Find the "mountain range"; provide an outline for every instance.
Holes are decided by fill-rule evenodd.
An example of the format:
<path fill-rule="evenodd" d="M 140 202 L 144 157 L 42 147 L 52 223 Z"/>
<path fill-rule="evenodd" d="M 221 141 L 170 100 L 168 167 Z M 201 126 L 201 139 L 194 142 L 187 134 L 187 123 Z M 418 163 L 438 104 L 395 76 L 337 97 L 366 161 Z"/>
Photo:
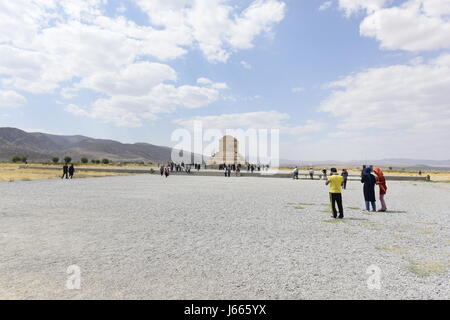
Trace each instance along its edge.
<path fill-rule="evenodd" d="M 126 144 L 111 140 L 100 139 L 96 139 L 80 135 L 69 136 L 48 134 L 36 132 L 26 132 L 17 128 L 2 127 L 0 130 L 0 161 L 6 161 L 10 160 L 15 156 L 26 156 L 29 161 L 36 161 L 49 162 L 54 157 L 64 158 L 66 156 L 70 156 L 74 161 L 78 161 L 83 157 L 90 159 L 108 159 L 113 161 L 132 162 L 147 162 L 160 163 L 169 161 L 171 158 L 172 148 L 144 143 Z"/>

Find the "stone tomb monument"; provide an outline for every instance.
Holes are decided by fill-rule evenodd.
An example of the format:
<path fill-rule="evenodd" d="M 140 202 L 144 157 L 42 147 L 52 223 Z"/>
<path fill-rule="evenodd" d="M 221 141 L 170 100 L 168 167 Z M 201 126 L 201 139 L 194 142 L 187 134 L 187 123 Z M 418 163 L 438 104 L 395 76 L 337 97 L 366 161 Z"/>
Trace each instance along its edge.
<path fill-rule="evenodd" d="M 239 152 L 239 141 L 235 137 L 229 136 L 223 136 L 219 141 L 219 151 L 212 156 L 207 163 L 209 165 L 219 165 L 223 164 L 230 165 L 236 164 L 246 165 L 246 162 L 244 158 Z"/>

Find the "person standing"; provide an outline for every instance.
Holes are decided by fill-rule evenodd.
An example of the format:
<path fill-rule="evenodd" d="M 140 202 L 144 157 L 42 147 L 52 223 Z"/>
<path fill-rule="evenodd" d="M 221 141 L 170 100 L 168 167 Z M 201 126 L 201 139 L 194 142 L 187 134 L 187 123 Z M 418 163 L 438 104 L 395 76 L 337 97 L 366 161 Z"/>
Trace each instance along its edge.
<path fill-rule="evenodd" d="M 323 175 L 323 179 L 326 180 L 327 180 L 327 170 L 324 168 L 322 171 Z"/>
<path fill-rule="evenodd" d="M 385 178 L 383 173 L 381 169 L 379 168 L 375 168 L 374 171 L 377 176 L 377 180 L 376 183 L 379 187 L 380 191 L 380 196 L 381 209 L 378 211 L 383 212 L 387 211 L 386 202 L 385 204 L 384 196 L 386 195 L 387 191 L 387 187 Z"/>
<path fill-rule="evenodd" d="M 366 165 L 364 165 L 362 166 L 361 177 L 364 175 L 366 169 Z"/>
<path fill-rule="evenodd" d="M 169 167 L 165 167 L 164 170 L 164 174 L 167 179 L 170 173 L 171 168 Z"/>
<path fill-rule="evenodd" d="M 364 184 L 363 189 L 365 201 L 366 209 L 368 211 L 370 211 L 370 204 L 372 207 L 373 211 L 376 211 L 376 205 L 375 190 L 376 180 L 375 176 L 371 174 L 371 169 L 368 167 L 366 167 L 361 179 L 361 183 L 363 183 Z"/>
<path fill-rule="evenodd" d="M 71 164 L 68 170 L 69 175 L 70 179 L 73 179 L 74 174 L 75 170 L 73 164 Z"/>
<path fill-rule="evenodd" d="M 225 177 L 231 177 L 231 167 L 232 166 L 229 165 L 225 166 Z"/>
<path fill-rule="evenodd" d="M 299 171 L 298 167 L 295 167 L 293 171 L 293 179 L 298 180 L 299 178 Z"/>
<path fill-rule="evenodd" d="M 310 168 L 309 173 L 311 181 L 312 180 L 314 179 L 314 169 L 312 168 Z"/>
<path fill-rule="evenodd" d="M 342 219 L 344 218 L 344 213 L 342 201 L 342 191 L 343 177 L 337 174 L 337 168 L 331 168 L 331 173 L 330 177 L 326 180 L 326 185 L 330 185 L 330 198 L 333 214 L 333 218 L 337 218 Z M 339 218 L 337 215 L 336 204 L 337 204 L 339 211 Z"/>
<path fill-rule="evenodd" d="M 347 169 L 343 169 L 341 175 L 343 178 L 343 189 L 346 190 L 347 181 L 348 177 L 348 173 Z"/>
<path fill-rule="evenodd" d="M 165 168 L 166 167 L 162 166 L 160 168 L 160 174 L 162 178 L 164 176 L 164 172 Z"/>
<path fill-rule="evenodd" d="M 61 178 L 62 180 L 65 176 L 66 179 L 68 179 L 68 169 L 69 171 L 68 165 L 66 162 L 63 167 L 63 174 Z"/>

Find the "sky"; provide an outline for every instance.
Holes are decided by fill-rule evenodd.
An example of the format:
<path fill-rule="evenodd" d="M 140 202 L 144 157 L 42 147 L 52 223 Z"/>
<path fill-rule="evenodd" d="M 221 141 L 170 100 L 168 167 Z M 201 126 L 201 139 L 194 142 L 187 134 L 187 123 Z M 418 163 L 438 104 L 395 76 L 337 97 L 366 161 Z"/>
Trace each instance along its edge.
<path fill-rule="evenodd" d="M 171 135 L 178 128 L 191 128 L 194 120 L 200 121 L 206 129 L 280 129 L 280 158 L 295 160 L 351 160 L 405 158 L 445 160 L 450 158 L 450 0 L 205 0 L 17 0 L 0 2 L 0 127 L 17 127 L 25 130 L 69 135 L 78 134 L 130 143 L 141 142 L 172 146 Z"/>

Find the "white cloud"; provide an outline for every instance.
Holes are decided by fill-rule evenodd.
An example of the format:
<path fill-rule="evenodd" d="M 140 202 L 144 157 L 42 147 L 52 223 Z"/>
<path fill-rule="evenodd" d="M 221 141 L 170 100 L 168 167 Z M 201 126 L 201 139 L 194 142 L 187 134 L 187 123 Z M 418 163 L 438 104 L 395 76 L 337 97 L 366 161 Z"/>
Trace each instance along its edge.
<path fill-rule="evenodd" d="M 322 103 L 321 110 L 343 117 L 338 127 L 349 129 L 382 128 L 387 129 L 395 129 L 403 127 L 412 127 L 418 124 L 436 121 L 445 117 L 450 118 L 450 110 L 447 105 L 450 95 L 446 88 L 450 88 L 450 65 L 447 60 L 449 55 L 443 55 L 438 59 L 430 62 L 410 65 L 397 65 L 380 68 L 374 68 L 350 76 L 329 85 L 336 90 Z"/>
<path fill-rule="evenodd" d="M 246 129 L 253 128 L 251 129 L 270 128 L 281 128 L 283 121 L 287 120 L 291 117 L 287 114 L 276 111 L 261 111 L 257 112 L 240 113 L 230 114 L 226 114 L 210 116 L 202 116 L 185 119 L 178 119 L 173 122 L 181 126 L 189 128 L 193 126 L 194 121 L 201 121 L 205 128 L 212 128 L 224 130 L 227 129 L 235 129 L 239 128 Z"/>
<path fill-rule="evenodd" d="M 79 116 L 88 116 L 90 115 L 88 111 L 82 108 L 77 105 L 73 104 L 70 104 L 66 106 L 65 111 L 73 114 Z"/>
<path fill-rule="evenodd" d="M 195 48 L 200 48 L 208 60 L 224 62 L 236 51 L 251 48 L 256 37 L 271 31 L 273 26 L 284 18 L 285 3 L 275 0 L 257 0 L 242 10 L 229 5 L 227 0 L 194 0 L 152 1 L 136 0 L 137 4 L 148 14 L 151 25 L 139 25 L 119 14 L 116 18 L 106 16 L 108 0 L 18 0 L 0 2 L 0 89 L 21 90 L 38 94 L 58 92 L 65 99 L 74 99 L 78 89 L 86 88 L 107 95 L 83 109 L 77 109 L 76 103 L 67 107 L 68 112 L 80 115 L 86 115 L 122 125 L 138 126 L 142 119 L 154 119 L 156 113 L 173 112 L 177 107 L 194 108 L 202 107 L 217 100 L 220 96 L 219 91 L 229 87 L 223 82 L 212 82 L 206 85 L 194 86 L 180 84 L 176 86 L 166 83 L 176 81 L 176 72 L 168 65 L 160 62 L 178 58 Z M 159 60 L 159 62 L 142 62 L 150 59 Z"/>
<path fill-rule="evenodd" d="M 349 16 L 359 11 L 364 10 L 369 13 L 373 12 L 381 8 L 387 3 L 391 1 L 392 0 L 338 0 L 339 2 L 339 7 L 344 10 L 347 16 Z"/>
<path fill-rule="evenodd" d="M 333 2 L 334 1 L 327 1 L 325 2 L 319 7 L 319 11 L 323 11 L 327 10 L 332 6 Z"/>
<path fill-rule="evenodd" d="M 325 130 L 327 126 L 326 122 L 314 120 L 307 120 L 304 124 L 295 126 L 285 126 L 281 128 L 281 133 L 293 135 L 303 135 L 313 133 L 321 132 Z"/>
<path fill-rule="evenodd" d="M 211 80 L 207 78 L 202 77 L 197 79 L 197 83 L 201 85 L 211 85 L 213 84 L 212 80 Z"/>
<path fill-rule="evenodd" d="M 154 120 L 158 119 L 157 114 L 166 113 L 172 113 L 179 107 L 191 109 L 200 108 L 210 104 L 218 100 L 220 96 L 218 89 L 186 85 L 177 87 L 173 85 L 165 84 L 159 84 L 151 89 L 146 95 L 116 95 L 106 98 L 101 98 L 95 101 L 90 108 L 83 109 L 69 105 L 66 109 L 66 111 L 78 116 L 87 116 L 120 126 L 138 127 L 142 126 L 142 120 Z"/>
<path fill-rule="evenodd" d="M 271 111 L 262 111 L 243 113 L 226 114 L 209 116 L 201 116 L 185 119 L 177 119 L 173 121 L 176 124 L 188 128 L 192 128 L 195 121 L 201 121 L 203 128 L 214 129 L 218 129 L 223 131 L 229 129 L 241 129 L 245 130 L 250 129 L 279 129 L 281 134 L 290 135 L 299 135 L 315 133 L 324 130 L 326 125 L 323 122 L 314 120 L 309 120 L 300 125 L 292 125 L 287 122 L 292 119 L 289 114 L 273 110 Z"/>
<path fill-rule="evenodd" d="M 14 91 L 6 90 L 8 91 L 0 90 L 0 107 L 19 107 L 24 105 L 27 103 L 27 99 Z"/>
<path fill-rule="evenodd" d="M 305 88 L 301 87 L 294 87 L 293 89 L 292 87 L 292 92 L 295 93 L 301 93 L 305 91 Z"/>
<path fill-rule="evenodd" d="M 448 14 L 450 14 L 449 8 L 442 7 L 446 12 L 438 11 L 442 4 L 446 2 L 449 7 L 450 0 L 439 0 L 443 2 L 441 3 L 434 1 L 430 2 L 422 0 L 407 1 L 403 6 L 383 9 L 375 12 L 366 18 L 361 25 L 361 34 L 365 36 L 374 38 L 381 42 L 381 48 L 393 50 L 398 49 L 409 51 L 416 51 L 433 50 L 445 48 L 450 48 L 450 20 Z M 424 3 L 428 3 L 427 7 Z"/>
<path fill-rule="evenodd" d="M 278 23 L 284 19 L 285 4 L 283 2 L 272 0 L 256 0 L 236 18 L 235 23 L 231 24 L 231 27 L 227 36 L 229 37 L 229 42 L 235 49 L 248 49 L 253 47 L 252 40 L 258 35 L 264 32 L 269 32 L 274 24 Z"/>
<path fill-rule="evenodd" d="M 122 95 L 135 96 L 144 95 L 150 92 L 150 90 L 159 84 L 168 81 L 175 81 L 177 78 L 177 74 L 172 68 L 165 64 L 145 62 L 138 62 L 140 63 L 131 64 L 120 70 L 111 72 L 98 72 L 89 77 L 85 78 L 80 82 L 79 87 L 87 88 L 101 92 L 112 96 L 115 95 Z"/>
<path fill-rule="evenodd" d="M 378 0 L 339 0 L 340 7 L 348 15 L 363 9 L 366 10 L 367 15 L 360 25 L 360 31 L 361 35 L 379 40 L 381 48 L 390 50 L 423 51 L 443 49 L 450 49 L 450 0 L 408 0 L 401 3 L 389 6 L 394 1 Z"/>
<path fill-rule="evenodd" d="M 256 0 L 248 7 L 239 13 L 224 0 L 193 0 L 157 1 L 135 0 L 138 4 L 148 15 L 151 22 L 171 30 L 180 30 L 188 35 L 210 61 L 225 62 L 235 50 L 253 48 L 253 41 L 258 35 L 269 32 L 275 24 L 283 20 L 285 12 L 285 3 L 275 0 Z"/>
<path fill-rule="evenodd" d="M 240 63 L 245 69 L 250 70 L 252 69 L 252 65 L 247 62 L 242 60 L 241 62 L 240 60 Z"/>
<path fill-rule="evenodd" d="M 347 134 L 358 142 L 377 141 L 382 144 L 389 144 L 391 149 L 395 151 L 395 142 L 404 141 L 411 148 L 416 148 L 416 144 L 423 146 L 424 150 L 434 150 L 436 158 L 445 146 L 441 144 L 441 151 L 437 148 L 436 141 L 443 143 L 450 138 L 450 110 L 448 106 L 450 99 L 450 55 L 443 55 L 433 61 L 404 65 L 395 65 L 386 67 L 369 69 L 365 71 L 351 75 L 339 81 L 329 84 L 334 90 L 331 94 L 321 105 L 320 109 L 336 117 L 337 135 L 330 138 L 337 138 Z M 415 145 L 410 145 L 413 140 Z M 397 148 L 402 148 L 398 143 Z M 431 148 L 426 148 L 427 143 Z"/>
<path fill-rule="evenodd" d="M 215 89 L 228 89 L 228 85 L 227 84 L 222 82 L 216 83 L 215 83 L 211 80 L 207 78 L 202 77 L 202 78 L 197 79 L 197 83 L 201 85 L 208 86 Z"/>

